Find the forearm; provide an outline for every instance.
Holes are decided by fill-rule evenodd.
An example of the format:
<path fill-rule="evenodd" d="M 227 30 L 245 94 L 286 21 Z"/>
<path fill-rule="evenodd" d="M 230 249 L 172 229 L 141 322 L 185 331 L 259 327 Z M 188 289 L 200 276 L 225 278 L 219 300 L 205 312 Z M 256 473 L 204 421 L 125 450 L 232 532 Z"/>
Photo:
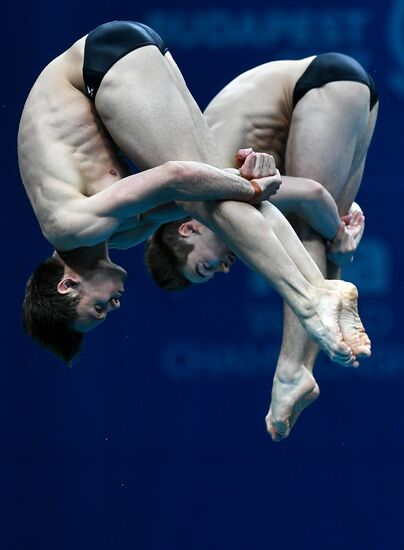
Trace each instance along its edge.
<path fill-rule="evenodd" d="M 340 223 L 340 218 L 337 205 L 329 192 L 319 183 L 313 180 L 298 178 L 299 193 L 296 197 L 294 208 L 290 210 L 307 223 L 326 240 L 333 240 L 337 233 Z M 287 176 L 283 176 L 283 188 L 286 189 L 290 180 L 298 179 Z"/>
<path fill-rule="evenodd" d="M 251 182 L 239 176 L 237 170 L 221 170 L 210 165 L 198 162 L 184 161 L 175 161 L 171 163 L 177 175 L 170 184 L 170 193 L 169 198 L 179 204 L 184 201 L 234 200 L 248 202 L 254 197 L 254 188 Z"/>
<path fill-rule="evenodd" d="M 71 210 L 85 217 L 90 217 L 94 220 L 99 220 L 103 218 L 112 218 L 120 224 L 126 219 L 136 216 L 164 204 L 176 201 L 208 201 L 222 199 L 249 201 L 255 196 L 255 188 L 249 181 L 234 174 L 203 163 L 190 161 L 169 161 L 164 164 L 127 177 L 114 183 L 102 191 L 82 200 L 71 201 Z M 84 231 L 88 226 L 88 219 L 84 219 L 82 224 Z"/>
<path fill-rule="evenodd" d="M 305 247 L 295 231 L 284 215 L 272 204 L 268 201 L 265 201 L 256 207 L 271 226 L 276 236 L 291 258 L 299 270 L 309 283 L 315 286 L 322 286 L 323 282 L 323 276 L 317 265 L 307 251 Z"/>

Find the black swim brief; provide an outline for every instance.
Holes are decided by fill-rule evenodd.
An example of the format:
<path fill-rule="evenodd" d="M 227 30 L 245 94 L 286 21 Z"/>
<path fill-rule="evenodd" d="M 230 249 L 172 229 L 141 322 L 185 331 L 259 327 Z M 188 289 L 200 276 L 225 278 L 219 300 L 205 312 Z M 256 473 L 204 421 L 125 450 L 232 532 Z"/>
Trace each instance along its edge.
<path fill-rule="evenodd" d="M 338 81 L 353 81 L 365 84 L 370 89 L 370 111 L 378 100 L 378 93 L 372 78 L 355 59 L 343 54 L 337 53 L 325 53 L 317 56 L 310 64 L 303 74 L 296 83 L 293 96 L 293 107 L 295 107 L 298 101 L 311 89 L 321 87 L 328 83 Z"/>
<path fill-rule="evenodd" d="M 129 21 L 113 21 L 99 26 L 89 33 L 86 39 L 84 52 L 83 73 L 84 81 L 88 95 L 93 101 L 104 76 L 111 67 L 120 59 L 132 51 L 143 46 L 152 45 L 156 46 L 164 56 L 168 50 L 160 36 L 151 28 L 141 23 Z"/>

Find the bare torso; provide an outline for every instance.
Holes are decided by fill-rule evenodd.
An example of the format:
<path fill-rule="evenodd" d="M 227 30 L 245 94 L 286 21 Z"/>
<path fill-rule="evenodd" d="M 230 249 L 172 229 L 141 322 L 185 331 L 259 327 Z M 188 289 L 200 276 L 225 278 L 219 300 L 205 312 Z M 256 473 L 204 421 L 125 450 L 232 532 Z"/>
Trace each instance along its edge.
<path fill-rule="evenodd" d="M 234 156 L 238 149 L 250 147 L 257 151 L 265 152 L 273 155 L 278 168 L 283 171 L 285 151 L 293 109 L 293 92 L 295 84 L 314 58 L 310 57 L 301 60 L 293 61 L 277 61 L 264 64 L 242 74 L 227 85 L 211 102 L 206 109 L 204 114 L 226 166 L 234 166 L 235 161 Z"/>
<path fill-rule="evenodd" d="M 49 233 L 60 208 L 67 201 L 90 196 L 97 193 L 126 175 L 127 169 L 120 160 L 115 146 L 98 116 L 93 104 L 85 94 L 81 68 L 83 63 L 84 37 L 69 49 L 49 64 L 38 77 L 26 101 L 20 123 L 18 139 L 18 149 L 20 172 L 28 196 L 45 236 Z"/>

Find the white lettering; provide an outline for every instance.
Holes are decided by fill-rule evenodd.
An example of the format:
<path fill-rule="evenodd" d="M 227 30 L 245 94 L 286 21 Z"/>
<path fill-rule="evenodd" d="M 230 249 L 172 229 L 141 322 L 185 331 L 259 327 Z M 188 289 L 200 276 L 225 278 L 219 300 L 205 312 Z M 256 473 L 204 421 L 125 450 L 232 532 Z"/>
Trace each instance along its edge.
<path fill-rule="evenodd" d="M 358 57 L 362 58 L 366 49 L 364 43 L 366 29 L 371 13 L 366 9 L 332 9 L 316 10 L 301 8 L 289 10 L 276 8 L 257 11 L 233 11 L 222 9 L 194 10 L 174 10 L 157 9 L 146 14 L 145 19 L 148 24 L 161 34 L 168 46 L 174 46 L 186 49 L 194 49 L 198 47 L 219 49 L 246 47 L 260 49 L 267 47 L 273 49 L 294 48 L 295 52 L 294 57 L 301 52 L 308 55 L 316 51 L 329 51 L 342 50 L 351 54 L 353 48 L 361 50 Z M 280 50 L 275 53 L 280 56 Z"/>

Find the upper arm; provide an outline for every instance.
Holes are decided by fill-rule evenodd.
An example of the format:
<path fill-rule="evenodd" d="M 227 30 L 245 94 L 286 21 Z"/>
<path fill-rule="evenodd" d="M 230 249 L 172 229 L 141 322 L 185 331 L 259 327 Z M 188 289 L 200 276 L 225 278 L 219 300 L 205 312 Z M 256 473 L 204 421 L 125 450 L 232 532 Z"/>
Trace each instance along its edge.
<path fill-rule="evenodd" d="M 108 243 L 111 248 L 126 249 L 135 246 L 144 241 L 161 225 L 168 222 L 181 219 L 185 216 L 185 212 L 174 203 L 168 203 L 159 206 L 133 219 L 129 219 L 120 225 L 110 238 Z"/>
<path fill-rule="evenodd" d="M 118 220 L 111 216 L 98 216 L 84 210 L 81 204 L 77 201 L 73 201 L 55 214 L 56 221 L 49 227 L 44 232 L 45 237 L 50 241 L 57 250 L 69 250 L 82 247 L 93 246 L 107 240 L 114 232 L 119 225 Z"/>
<path fill-rule="evenodd" d="M 119 228 L 123 221 L 155 207 L 170 200 L 172 191 L 172 183 L 176 177 L 180 177 L 179 171 L 181 167 L 176 167 L 174 163 L 167 163 L 161 166 L 124 178 L 114 183 L 100 192 L 89 197 L 79 196 L 67 201 L 52 216 L 52 222 L 47 224 L 45 235 L 56 248 L 67 249 L 94 245 L 109 239 L 114 232 Z"/>

